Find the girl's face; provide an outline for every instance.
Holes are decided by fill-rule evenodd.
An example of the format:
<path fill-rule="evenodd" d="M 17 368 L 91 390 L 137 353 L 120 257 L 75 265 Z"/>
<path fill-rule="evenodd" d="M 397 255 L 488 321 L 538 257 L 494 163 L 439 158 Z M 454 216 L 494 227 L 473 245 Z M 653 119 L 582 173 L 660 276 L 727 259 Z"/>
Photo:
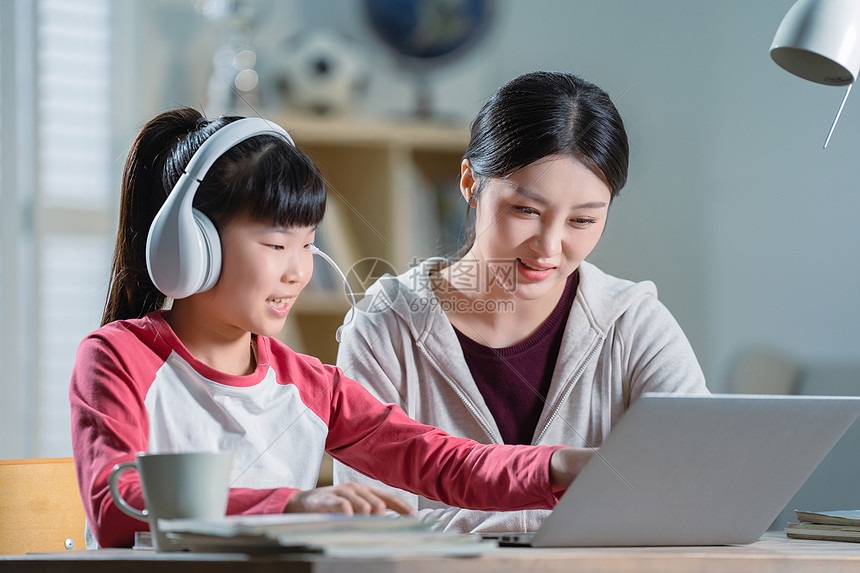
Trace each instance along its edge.
<path fill-rule="evenodd" d="M 262 335 L 276 335 L 282 328 L 286 318 L 297 297 L 310 280 L 313 270 L 313 257 L 310 247 L 315 235 L 315 227 L 279 227 L 256 222 L 245 216 L 240 216 L 228 223 L 220 234 L 222 250 L 222 267 L 219 279 L 214 288 L 200 295 L 210 295 L 210 307 L 213 316 L 231 327 Z"/>
<path fill-rule="evenodd" d="M 605 227 L 611 196 L 611 192 L 604 178 L 570 155 L 553 155 L 535 162 L 505 177 L 492 177 L 485 180 L 479 196 L 475 199 L 476 219 L 475 227 L 476 239 L 470 253 L 482 262 L 491 279 L 512 295 L 525 300 L 537 300 L 549 294 L 560 296 L 567 278 L 594 249 Z M 467 201 L 476 184 L 467 161 L 463 163 L 461 188 Z"/>

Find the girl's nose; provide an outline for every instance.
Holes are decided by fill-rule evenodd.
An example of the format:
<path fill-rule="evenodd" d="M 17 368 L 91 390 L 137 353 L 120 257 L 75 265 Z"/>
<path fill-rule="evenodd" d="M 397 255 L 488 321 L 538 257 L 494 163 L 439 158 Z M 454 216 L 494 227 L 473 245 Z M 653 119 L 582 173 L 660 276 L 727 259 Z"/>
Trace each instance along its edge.
<path fill-rule="evenodd" d="M 291 255 L 286 258 L 283 269 L 282 279 L 285 283 L 292 284 L 306 282 L 310 277 L 313 271 L 313 259 L 311 254 L 302 252 Z"/>

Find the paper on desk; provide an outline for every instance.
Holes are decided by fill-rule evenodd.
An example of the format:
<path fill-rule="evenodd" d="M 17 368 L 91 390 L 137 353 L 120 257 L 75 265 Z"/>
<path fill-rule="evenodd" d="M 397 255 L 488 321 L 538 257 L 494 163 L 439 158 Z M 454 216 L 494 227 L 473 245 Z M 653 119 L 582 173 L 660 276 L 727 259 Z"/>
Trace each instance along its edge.
<path fill-rule="evenodd" d="M 348 516 L 337 514 L 276 514 L 274 515 L 230 516 L 216 520 L 187 519 L 161 520 L 159 526 L 173 543 L 191 551 L 287 552 L 311 552 L 334 556 L 379 556 L 413 554 L 477 555 L 497 546 L 496 542 L 484 542 L 480 537 L 432 531 L 434 524 L 411 516 L 391 517 L 369 516 Z"/>
<path fill-rule="evenodd" d="M 799 522 L 803 522 L 819 524 L 825 524 L 855 526 L 860 526 L 860 510 L 837 510 L 818 512 L 795 510 L 796 515 Z"/>

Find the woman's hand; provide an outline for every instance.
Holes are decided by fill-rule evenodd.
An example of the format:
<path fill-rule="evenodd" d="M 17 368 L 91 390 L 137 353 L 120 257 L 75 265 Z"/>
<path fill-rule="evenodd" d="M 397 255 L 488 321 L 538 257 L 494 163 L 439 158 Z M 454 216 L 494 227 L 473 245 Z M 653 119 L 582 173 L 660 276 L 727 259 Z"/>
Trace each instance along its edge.
<path fill-rule="evenodd" d="M 372 488 L 366 485 L 353 482 L 346 483 L 309 490 L 295 492 L 289 500 L 284 513 L 297 512 L 342 513 L 348 515 L 384 515 L 387 509 L 391 509 L 401 514 L 414 514 L 412 507 L 394 495 Z"/>
<path fill-rule="evenodd" d="M 566 489 L 598 449 L 596 448 L 571 448 L 567 447 L 556 450 L 552 455 L 550 461 L 550 481 L 553 489 Z"/>

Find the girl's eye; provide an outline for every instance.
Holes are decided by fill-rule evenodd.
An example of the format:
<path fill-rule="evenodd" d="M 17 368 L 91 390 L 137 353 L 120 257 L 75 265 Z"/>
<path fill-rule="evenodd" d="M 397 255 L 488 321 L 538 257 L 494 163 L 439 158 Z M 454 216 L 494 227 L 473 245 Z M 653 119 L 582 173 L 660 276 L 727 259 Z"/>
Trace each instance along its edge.
<path fill-rule="evenodd" d="M 514 210 L 527 215 L 539 215 L 539 212 L 537 210 L 530 207 L 522 206 L 513 206 Z"/>
<path fill-rule="evenodd" d="M 593 218 L 576 218 L 572 220 L 574 221 L 573 222 L 578 225 L 587 225 L 596 224 L 597 220 Z"/>
<path fill-rule="evenodd" d="M 284 249 L 285 248 L 281 245 L 273 244 L 269 244 L 268 247 L 274 250 L 275 250 L 279 251 Z"/>

